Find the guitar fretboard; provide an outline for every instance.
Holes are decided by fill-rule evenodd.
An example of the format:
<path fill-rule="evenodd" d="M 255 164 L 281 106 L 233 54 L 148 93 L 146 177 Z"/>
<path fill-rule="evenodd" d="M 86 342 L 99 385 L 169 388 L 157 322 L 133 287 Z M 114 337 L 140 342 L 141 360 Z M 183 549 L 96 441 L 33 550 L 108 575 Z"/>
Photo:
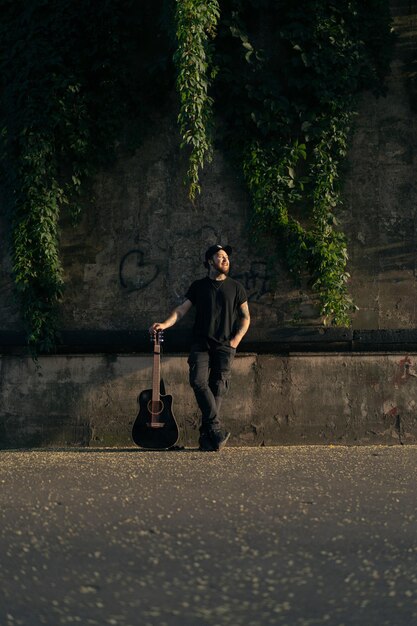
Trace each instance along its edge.
<path fill-rule="evenodd" d="M 160 396 L 160 347 L 159 343 L 155 343 L 154 346 L 153 371 L 152 394 L 152 404 L 154 408 L 153 413 L 158 411 L 157 407 L 159 406 Z"/>

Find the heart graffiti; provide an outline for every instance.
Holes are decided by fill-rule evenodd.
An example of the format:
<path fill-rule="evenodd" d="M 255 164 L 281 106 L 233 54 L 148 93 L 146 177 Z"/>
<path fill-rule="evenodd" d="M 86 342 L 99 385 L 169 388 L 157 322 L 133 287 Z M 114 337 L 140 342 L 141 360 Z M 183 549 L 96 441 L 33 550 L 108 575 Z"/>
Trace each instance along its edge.
<path fill-rule="evenodd" d="M 126 253 L 120 261 L 119 272 L 119 278 L 121 286 L 130 292 L 143 290 L 155 280 L 159 273 L 159 266 L 154 263 L 144 261 L 144 252 L 139 249 L 133 249 Z"/>

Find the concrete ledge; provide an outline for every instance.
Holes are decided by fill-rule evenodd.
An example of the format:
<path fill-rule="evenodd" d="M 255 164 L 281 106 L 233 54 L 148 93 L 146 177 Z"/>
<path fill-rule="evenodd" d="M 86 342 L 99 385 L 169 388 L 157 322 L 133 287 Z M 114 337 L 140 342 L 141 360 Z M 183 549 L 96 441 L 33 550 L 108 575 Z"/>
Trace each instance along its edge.
<path fill-rule="evenodd" d="M 245 350 L 262 354 L 287 354 L 295 352 L 367 352 L 371 351 L 386 352 L 417 352 L 417 329 L 365 330 L 354 330 L 346 328 L 326 328 L 313 326 L 299 327 L 301 326 L 284 328 L 251 328 L 245 337 L 244 344 Z M 56 353 L 65 355 L 76 354 L 118 354 L 147 353 L 150 348 L 148 330 L 141 328 L 135 329 L 101 330 L 63 330 L 60 336 L 60 342 L 56 349 Z M 187 352 L 192 340 L 191 328 L 177 327 L 174 332 L 166 331 L 165 353 L 173 354 Z M 0 354 L 27 354 L 26 338 L 24 332 L 0 330 Z"/>
<path fill-rule="evenodd" d="M 224 402 L 223 414 L 225 426 L 232 431 L 231 445 L 327 444 L 396 444 L 417 443 L 417 354 L 310 353 L 285 356 L 250 354 L 238 354 L 235 360 L 231 390 Z M 29 357 L 9 356 L 0 357 L 0 394 L 1 398 L 0 447 L 80 446 L 132 446 L 130 431 L 137 413 L 137 397 L 140 391 L 150 387 L 152 361 L 149 355 L 60 355 L 40 357 L 38 367 Z M 180 427 L 182 444 L 193 446 L 197 443 L 199 418 L 192 391 L 188 384 L 187 357 L 179 355 L 164 355 L 162 370 L 168 393 L 174 396 L 174 412 Z"/>

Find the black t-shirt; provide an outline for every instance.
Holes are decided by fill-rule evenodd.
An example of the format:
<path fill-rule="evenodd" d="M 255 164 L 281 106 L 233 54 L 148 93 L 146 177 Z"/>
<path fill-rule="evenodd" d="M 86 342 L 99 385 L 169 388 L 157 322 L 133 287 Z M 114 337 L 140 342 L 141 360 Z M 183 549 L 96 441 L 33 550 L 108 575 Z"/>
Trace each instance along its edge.
<path fill-rule="evenodd" d="M 232 278 L 228 277 L 220 282 L 206 277 L 192 283 L 185 296 L 196 307 L 196 315 L 194 327 L 194 336 L 196 340 L 210 340 L 222 344 L 228 342 L 233 335 L 240 305 L 247 301 L 247 295 L 243 286 Z"/>

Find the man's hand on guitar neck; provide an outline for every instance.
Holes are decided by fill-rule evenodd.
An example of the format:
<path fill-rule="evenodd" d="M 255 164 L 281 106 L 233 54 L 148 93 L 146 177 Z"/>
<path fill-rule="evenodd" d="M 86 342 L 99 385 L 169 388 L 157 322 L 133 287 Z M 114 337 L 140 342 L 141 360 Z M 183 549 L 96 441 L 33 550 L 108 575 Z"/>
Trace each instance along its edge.
<path fill-rule="evenodd" d="M 161 331 L 165 330 L 165 327 L 163 323 L 153 323 L 149 329 L 149 334 L 151 334 L 151 335 L 159 331 Z"/>
<path fill-rule="evenodd" d="M 169 316 L 164 322 L 157 322 L 153 323 L 149 329 L 150 334 L 163 330 L 172 326 L 183 317 L 189 311 L 192 306 L 192 302 L 190 300 L 186 299 L 183 303 L 174 309 Z"/>

